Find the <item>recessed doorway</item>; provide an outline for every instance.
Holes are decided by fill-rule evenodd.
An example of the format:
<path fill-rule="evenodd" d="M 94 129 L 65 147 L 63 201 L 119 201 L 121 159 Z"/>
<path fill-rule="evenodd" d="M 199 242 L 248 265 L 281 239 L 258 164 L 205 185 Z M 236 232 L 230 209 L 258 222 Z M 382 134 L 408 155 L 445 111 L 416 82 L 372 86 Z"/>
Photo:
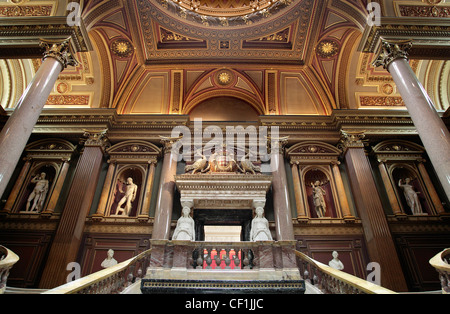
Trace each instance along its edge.
<path fill-rule="evenodd" d="M 196 241 L 229 242 L 249 241 L 251 222 L 253 218 L 252 211 L 251 209 L 246 210 L 242 209 L 238 210 L 226 209 L 195 209 L 193 217 L 195 222 L 196 236 Z M 209 239 L 221 237 L 227 239 L 226 241 L 212 240 L 207 240 L 207 235 Z"/>
<path fill-rule="evenodd" d="M 242 226 L 204 226 L 205 238 L 205 242 L 241 242 Z"/>

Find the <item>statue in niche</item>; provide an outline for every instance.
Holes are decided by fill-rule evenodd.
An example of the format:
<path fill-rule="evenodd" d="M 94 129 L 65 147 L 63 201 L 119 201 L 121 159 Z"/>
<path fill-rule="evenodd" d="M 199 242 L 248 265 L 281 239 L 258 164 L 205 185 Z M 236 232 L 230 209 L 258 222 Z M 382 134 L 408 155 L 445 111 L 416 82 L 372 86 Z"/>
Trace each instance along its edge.
<path fill-rule="evenodd" d="M 338 259 L 339 255 L 337 251 L 335 251 L 332 253 L 333 259 L 329 262 L 329 266 L 334 269 L 341 271 L 343 271 L 345 267 L 344 267 L 343 263 Z"/>
<path fill-rule="evenodd" d="M 193 219 L 190 215 L 191 211 L 191 206 L 187 206 L 190 204 L 182 204 L 183 206 L 182 213 L 182 217 L 178 220 L 176 228 L 173 235 L 172 240 L 187 241 L 195 241 L 195 223 Z"/>
<path fill-rule="evenodd" d="M 317 215 L 318 218 L 324 218 L 327 210 L 327 207 L 325 199 L 326 191 L 325 191 L 322 186 L 326 183 L 322 183 L 321 181 L 316 181 L 315 183 L 311 183 L 311 184 L 313 191 L 313 201 Z"/>
<path fill-rule="evenodd" d="M 120 192 L 125 194 L 118 204 L 117 215 L 122 214 L 128 217 L 130 213 L 132 208 L 132 203 L 135 201 L 138 187 L 135 183 L 134 185 L 133 179 L 131 177 L 127 179 L 127 185 L 125 191 L 120 190 Z M 125 204 L 125 205 L 124 209 L 122 206 Z"/>
<path fill-rule="evenodd" d="M 40 212 L 43 208 L 44 204 L 49 188 L 49 182 L 46 178 L 46 173 L 42 172 L 41 174 L 35 176 L 31 181 L 35 186 L 27 201 L 26 209 L 27 213 L 29 211 L 34 212 L 32 211 Z"/>
<path fill-rule="evenodd" d="M 114 256 L 114 252 L 111 248 L 107 253 L 107 258 L 101 263 L 101 267 L 105 268 L 109 268 L 114 266 L 118 264 L 117 260 L 115 260 L 113 256 Z"/>
<path fill-rule="evenodd" d="M 260 206 L 258 206 L 255 211 L 257 216 L 253 219 L 250 234 L 250 240 L 254 242 L 261 241 L 272 241 L 273 239 L 269 228 L 269 224 L 268 220 L 264 217 L 264 208 Z"/>
<path fill-rule="evenodd" d="M 419 199 L 417 195 L 421 193 L 415 191 L 413 186 L 410 184 L 412 180 L 411 178 L 407 178 L 404 180 L 400 179 L 398 184 L 400 188 L 402 188 L 408 205 L 412 211 L 413 215 L 419 215 L 423 214 L 423 210 Z"/>

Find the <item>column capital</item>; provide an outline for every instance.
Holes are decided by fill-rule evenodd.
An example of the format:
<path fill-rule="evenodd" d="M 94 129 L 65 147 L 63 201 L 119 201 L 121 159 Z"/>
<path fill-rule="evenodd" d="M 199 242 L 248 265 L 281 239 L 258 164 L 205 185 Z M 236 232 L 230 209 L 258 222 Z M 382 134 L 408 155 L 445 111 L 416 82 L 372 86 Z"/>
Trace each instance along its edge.
<path fill-rule="evenodd" d="M 175 145 L 176 148 L 175 144 L 179 142 L 183 137 L 184 136 L 176 137 L 168 137 L 160 136 L 161 140 L 161 142 L 163 145 L 163 154 L 173 153 L 172 152 Z"/>
<path fill-rule="evenodd" d="M 289 137 L 290 136 L 285 136 L 287 137 L 267 137 L 267 143 L 268 151 L 272 154 L 276 152 L 278 149 L 278 153 L 284 155 L 285 149 L 288 143 Z"/>
<path fill-rule="evenodd" d="M 351 148 L 364 148 L 366 145 L 365 135 L 364 132 L 366 131 L 349 131 L 341 130 L 341 138 L 339 146 L 345 151 L 346 149 Z"/>
<path fill-rule="evenodd" d="M 50 58 L 56 59 L 59 63 L 60 62 L 64 69 L 69 66 L 77 66 L 78 62 L 75 58 L 74 53 L 71 48 L 70 43 L 70 38 L 58 41 L 54 41 L 50 40 L 40 39 L 40 46 L 45 49 L 43 60 L 47 60 L 45 59 Z"/>
<path fill-rule="evenodd" d="M 111 145 L 110 144 L 109 140 L 107 137 L 107 136 L 108 129 L 103 130 L 84 130 L 84 133 L 80 141 L 80 144 L 85 146 L 86 147 L 95 147 L 93 146 L 99 147 L 103 150 L 104 150 Z"/>
<path fill-rule="evenodd" d="M 373 63 L 375 67 L 383 66 L 384 69 L 388 70 L 390 64 L 394 61 L 401 58 L 408 60 L 409 52 L 412 47 L 412 41 L 405 41 L 393 42 L 382 39 L 380 51 L 377 57 Z"/>

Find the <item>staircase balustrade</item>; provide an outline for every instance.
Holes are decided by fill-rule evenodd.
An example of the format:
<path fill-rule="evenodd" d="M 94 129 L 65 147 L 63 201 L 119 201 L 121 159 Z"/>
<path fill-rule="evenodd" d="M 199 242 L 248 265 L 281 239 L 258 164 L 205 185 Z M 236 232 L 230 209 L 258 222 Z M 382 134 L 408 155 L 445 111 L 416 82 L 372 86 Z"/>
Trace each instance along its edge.
<path fill-rule="evenodd" d="M 295 253 L 298 258 L 298 263 L 301 275 L 302 275 L 304 280 L 314 286 L 325 294 L 397 294 L 397 293 L 362 279 L 341 271 L 336 270 L 326 265 L 314 260 L 306 255 L 296 250 Z"/>
<path fill-rule="evenodd" d="M 148 250 L 135 257 L 111 267 L 79 279 L 43 293 L 44 294 L 119 294 L 137 280 L 142 279 L 143 270 L 148 266 L 151 250 Z"/>
<path fill-rule="evenodd" d="M 5 247 L 1 246 L 0 247 L 0 294 L 4 294 L 6 289 L 7 281 L 11 268 L 19 261 L 19 257 L 13 252 Z"/>
<path fill-rule="evenodd" d="M 450 294 L 450 248 L 441 252 L 435 256 L 430 260 L 430 264 L 435 268 L 439 275 L 440 280 L 443 294 Z"/>

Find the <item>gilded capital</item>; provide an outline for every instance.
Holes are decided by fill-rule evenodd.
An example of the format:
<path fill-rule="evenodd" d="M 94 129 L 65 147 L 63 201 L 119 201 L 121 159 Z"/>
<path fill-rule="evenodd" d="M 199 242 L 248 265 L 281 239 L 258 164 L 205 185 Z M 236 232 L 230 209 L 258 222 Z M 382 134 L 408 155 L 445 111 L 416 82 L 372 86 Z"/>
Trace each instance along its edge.
<path fill-rule="evenodd" d="M 384 69 L 388 70 L 390 64 L 394 61 L 401 58 L 408 60 L 409 52 L 412 47 L 412 41 L 394 42 L 387 41 L 382 39 L 381 49 L 377 57 L 373 63 L 375 67 L 383 66 Z"/>
<path fill-rule="evenodd" d="M 173 152 L 173 148 L 177 147 L 176 146 L 175 144 L 180 143 L 179 141 L 183 138 L 183 136 L 177 137 L 166 137 L 160 136 L 161 140 L 161 142 L 163 145 L 163 153 L 166 154 L 171 153 Z"/>
<path fill-rule="evenodd" d="M 345 149 L 350 148 L 364 148 L 366 144 L 365 143 L 365 136 L 364 131 L 347 131 L 341 130 L 341 134 L 340 147 L 345 150 Z"/>
<path fill-rule="evenodd" d="M 271 154 L 275 153 L 284 154 L 287 143 L 288 145 L 289 136 L 285 137 L 267 137 L 268 143 L 267 141 L 267 145 Z"/>
<path fill-rule="evenodd" d="M 84 133 L 80 142 L 80 144 L 82 144 L 86 147 L 94 147 L 92 146 L 100 147 L 103 149 L 105 149 L 110 146 L 110 144 L 109 140 L 107 137 L 108 128 L 104 130 L 84 130 Z"/>
<path fill-rule="evenodd" d="M 50 58 L 56 59 L 59 63 L 60 62 L 64 69 L 68 66 L 77 66 L 78 62 L 75 57 L 70 45 L 70 38 L 60 41 L 52 41 L 41 39 L 40 46 L 45 49 L 43 60 L 47 60 L 45 59 Z"/>

